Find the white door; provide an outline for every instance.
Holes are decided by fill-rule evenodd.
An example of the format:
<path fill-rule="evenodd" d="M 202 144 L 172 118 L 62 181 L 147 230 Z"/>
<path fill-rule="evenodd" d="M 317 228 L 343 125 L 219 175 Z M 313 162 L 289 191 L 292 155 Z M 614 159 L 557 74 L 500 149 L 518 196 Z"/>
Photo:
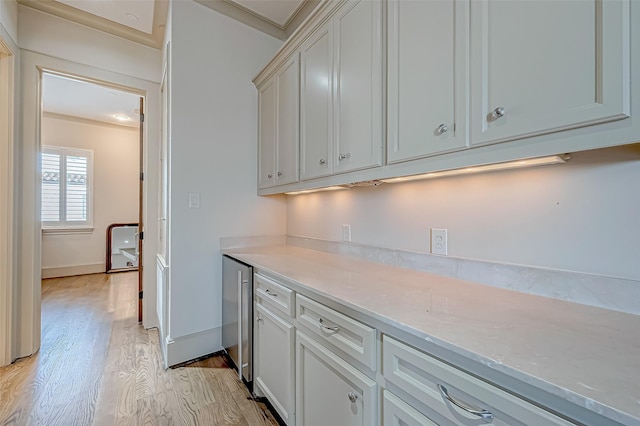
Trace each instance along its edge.
<path fill-rule="evenodd" d="M 344 360 L 314 340 L 303 333 L 297 331 L 296 374 L 297 385 L 296 390 L 296 420 L 298 426 L 325 426 L 329 425 L 352 426 L 368 426 L 376 424 L 376 383 L 370 379 Z"/>
<path fill-rule="evenodd" d="M 256 327 L 254 339 L 255 343 L 254 354 L 255 382 L 286 424 L 290 426 L 294 426 L 294 365 L 293 361 L 294 341 L 294 330 L 292 325 L 279 317 L 260 304 L 256 304 L 255 327 Z"/>
<path fill-rule="evenodd" d="M 467 147 L 466 122 L 466 63 L 468 2 L 440 0 L 422 1 L 389 0 L 388 5 L 388 121 L 387 163 L 392 163 Z"/>
<path fill-rule="evenodd" d="M 333 98 L 332 94 L 333 80 L 333 27 L 331 21 L 314 33 L 301 49 L 300 129 L 301 169 L 301 180 L 330 175 L 332 171 L 333 158 L 332 151 L 332 124 Z"/>
<path fill-rule="evenodd" d="M 334 173 L 338 173 L 382 165 L 382 130 L 383 126 L 382 105 L 382 23 L 381 2 L 377 0 L 354 0 L 347 3 L 338 13 L 334 20 L 334 35 L 336 66 L 335 109 L 335 132 Z"/>
<path fill-rule="evenodd" d="M 297 182 L 298 178 L 299 114 L 298 102 L 299 98 L 299 68 L 298 53 L 281 67 L 283 68 L 276 74 L 277 88 L 277 139 L 276 143 L 277 157 L 275 180 L 278 185 Z"/>
<path fill-rule="evenodd" d="M 259 89 L 259 142 L 258 146 L 259 154 L 258 188 L 267 188 L 275 185 L 275 146 L 277 138 L 276 133 L 277 128 L 276 123 L 277 116 L 276 113 L 276 88 L 275 79 L 272 79 Z"/>
<path fill-rule="evenodd" d="M 629 114 L 629 29 L 630 25 L 629 2 L 592 0 L 576 1 L 513 1 L 480 0 L 471 2 L 470 20 L 471 84 L 471 144 L 480 144 L 504 141 L 626 118 Z"/>

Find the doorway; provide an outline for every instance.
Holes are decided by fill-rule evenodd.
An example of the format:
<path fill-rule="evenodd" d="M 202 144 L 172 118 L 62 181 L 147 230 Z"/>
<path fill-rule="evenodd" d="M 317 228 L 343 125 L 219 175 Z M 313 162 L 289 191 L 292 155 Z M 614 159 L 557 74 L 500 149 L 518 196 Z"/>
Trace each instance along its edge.
<path fill-rule="evenodd" d="M 106 244 L 107 232 L 114 223 L 139 223 L 138 229 L 142 230 L 144 189 L 141 180 L 144 162 L 142 117 L 143 99 L 139 94 L 121 86 L 48 70 L 41 70 L 42 110 L 40 116 L 40 216 L 42 227 L 41 256 L 42 278 L 60 277 L 105 272 Z M 137 233 L 134 241 L 127 241 L 127 248 L 133 244 L 135 250 L 126 254 L 136 257 L 137 269 L 142 270 L 141 242 Z M 142 320 L 142 307 L 140 303 L 138 319 Z M 139 286 L 141 294 L 142 278 L 140 274 Z M 114 245 L 113 250 L 121 250 Z"/>
<path fill-rule="evenodd" d="M 16 264 L 15 275 L 20 277 L 20 289 L 14 301 L 14 334 L 18 337 L 14 345 L 13 359 L 31 355 L 39 349 L 41 337 L 41 273 L 42 269 L 41 254 L 42 238 L 40 226 L 40 186 L 39 155 L 41 148 L 40 133 L 42 89 L 41 84 L 42 73 L 46 71 L 76 77 L 105 86 L 127 91 L 145 97 L 146 118 L 143 124 L 144 142 L 144 172 L 147 177 L 144 181 L 144 197 L 143 210 L 145 233 L 157 236 L 157 223 L 155 216 L 157 209 L 159 139 L 160 117 L 159 83 L 153 81 L 25 50 L 20 54 L 20 91 L 21 95 L 20 112 L 22 117 L 17 157 L 17 175 L 19 184 L 16 189 L 20 195 L 16 200 L 16 213 L 14 221 L 17 230 L 16 239 L 21 248 Z M 156 285 L 146 285 L 143 303 L 143 326 L 147 328 L 158 327 L 158 322 L 155 306 L 156 302 Z M 157 250 L 156 238 L 145 238 L 144 264 L 148 265 L 154 263 Z M 156 284 L 156 268 L 144 268 L 144 283 Z"/>

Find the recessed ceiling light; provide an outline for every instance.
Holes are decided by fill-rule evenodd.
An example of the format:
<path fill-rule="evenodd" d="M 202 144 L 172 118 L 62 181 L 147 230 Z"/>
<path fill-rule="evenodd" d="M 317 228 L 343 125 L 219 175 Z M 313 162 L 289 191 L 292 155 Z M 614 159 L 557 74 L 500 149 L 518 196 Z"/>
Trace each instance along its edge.
<path fill-rule="evenodd" d="M 131 120 L 129 119 L 131 118 L 124 114 L 115 114 L 114 117 L 115 118 L 120 121 L 126 121 Z"/>
<path fill-rule="evenodd" d="M 132 22 L 138 22 L 139 20 L 138 16 L 132 13 L 126 13 L 125 16 Z"/>

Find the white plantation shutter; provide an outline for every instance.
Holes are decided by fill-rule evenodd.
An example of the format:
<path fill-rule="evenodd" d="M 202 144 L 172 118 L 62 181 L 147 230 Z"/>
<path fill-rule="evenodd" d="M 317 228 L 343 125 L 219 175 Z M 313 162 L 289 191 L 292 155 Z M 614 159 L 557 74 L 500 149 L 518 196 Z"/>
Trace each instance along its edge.
<path fill-rule="evenodd" d="M 42 176 L 42 194 L 41 217 L 43 224 L 43 228 L 67 228 L 90 227 L 92 223 L 91 199 L 92 187 L 92 151 L 54 147 L 43 147 L 41 166 Z"/>

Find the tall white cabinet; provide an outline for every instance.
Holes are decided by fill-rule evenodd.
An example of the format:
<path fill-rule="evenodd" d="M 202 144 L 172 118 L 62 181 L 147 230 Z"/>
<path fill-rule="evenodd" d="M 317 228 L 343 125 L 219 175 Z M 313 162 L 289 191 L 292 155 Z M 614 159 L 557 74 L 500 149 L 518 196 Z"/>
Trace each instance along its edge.
<path fill-rule="evenodd" d="M 382 131 L 383 127 L 382 102 L 383 87 L 382 82 L 382 2 L 378 0 L 350 0 L 339 10 L 334 18 L 335 62 L 335 108 L 334 112 L 335 132 L 335 155 L 337 160 L 334 167 L 334 173 L 338 173 L 382 165 Z"/>
<path fill-rule="evenodd" d="M 630 75 L 629 24 L 630 2 L 593 0 L 540 2 L 536 1 L 507 1 L 480 0 L 471 2 L 470 20 L 471 144 L 475 145 L 507 141 L 530 136 L 627 118 L 630 113 L 629 95 Z"/>
<path fill-rule="evenodd" d="M 258 188 L 265 188 L 294 182 L 298 182 L 299 111 L 299 65 L 298 54 L 293 54 L 275 73 L 272 77 L 259 88 L 259 143 Z"/>
<path fill-rule="evenodd" d="M 331 175 L 333 168 L 334 159 L 333 136 L 333 89 L 334 83 L 333 60 L 333 26 L 331 20 L 316 31 L 312 35 L 303 45 L 300 52 L 301 60 L 300 118 L 301 180 L 309 179 Z"/>
<path fill-rule="evenodd" d="M 301 125 L 301 176 L 303 180 L 374 167 L 382 165 L 383 135 L 383 94 L 382 1 L 349 0 L 331 20 L 319 27 L 301 47 L 301 93 L 300 97 Z"/>

